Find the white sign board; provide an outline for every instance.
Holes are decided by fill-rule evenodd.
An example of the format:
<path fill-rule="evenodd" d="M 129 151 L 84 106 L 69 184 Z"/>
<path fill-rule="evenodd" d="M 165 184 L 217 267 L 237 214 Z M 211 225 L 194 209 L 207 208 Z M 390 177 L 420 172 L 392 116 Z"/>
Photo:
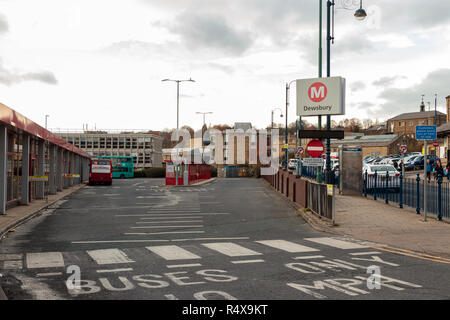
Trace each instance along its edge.
<path fill-rule="evenodd" d="M 297 80 L 297 116 L 308 116 L 331 115 L 345 115 L 345 79 L 341 77 L 330 77 L 328 78 L 323 78 L 305 79 Z"/>
<path fill-rule="evenodd" d="M 322 158 L 304 158 L 303 161 L 302 165 L 304 166 L 321 167 L 323 166 L 324 162 Z"/>

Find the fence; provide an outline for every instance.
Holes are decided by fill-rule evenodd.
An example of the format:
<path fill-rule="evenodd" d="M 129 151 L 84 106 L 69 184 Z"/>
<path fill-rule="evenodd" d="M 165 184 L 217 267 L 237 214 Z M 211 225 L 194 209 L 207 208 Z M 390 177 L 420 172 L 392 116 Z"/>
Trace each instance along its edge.
<path fill-rule="evenodd" d="M 450 182 L 444 182 L 441 176 L 434 180 L 429 182 L 425 179 L 421 179 L 419 174 L 414 178 L 405 178 L 401 175 L 389 175 L 389 172 L 381 174 L 376 173 L 369 175 L 366 171 L 364 174 L 364 196 L 372 196 L 374 200 L 384 200 L 386 204 L 393 202 L 398 204 L 401 209 L 404 206 L 415 208 L 417 214 L 424 210 L 424 188 L 426 188 L 427 194 L 427 213 L 434 215 L 440 220 L 443 218 L 450 219 Z"/>
<path fill-rule="evenodd" d="M 308 178 L 315 180 L 317 180 L 317 178 L 319 167 L 303 166 L 301 168 L 301 175 Z M 336 172 L 332 171 L 330 173 L 330 184 L 334 185 L 338 187 L 339 187 L 340 177 L 340 175 L 335 173 Z M 324 182 L 325 180 L 325 171 L 323 171 L 323 175 L 322 175 Z"/>
<path fill-rule="evenodd" d="M 334 221 L 334 209 L 333 196 L 329 196 L 328 193 L 327 185 L 310 182 L 307 185 L 308 204 L 308 208 L 312 211 L 320 216 L 324 217 L 333 221 Z"/>

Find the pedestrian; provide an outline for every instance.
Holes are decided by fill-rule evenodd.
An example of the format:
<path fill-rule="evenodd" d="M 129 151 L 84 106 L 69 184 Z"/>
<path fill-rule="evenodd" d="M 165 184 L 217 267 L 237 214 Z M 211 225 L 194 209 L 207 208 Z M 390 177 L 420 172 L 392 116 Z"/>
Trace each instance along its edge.
<path fill-rule="evenodd" d="M 431 176 L 432 166 L 429 159 L 428 161 L 427 159 L 426 170 L 428 182 L 430 182 Z"/>
<path fill-rule="evenodd" d="M 444 177 L 444 169 L 442 165 L 440 160 L 435 161 L 437 162 L 436 169 L 436 178 L 437 176 L 436 180 L 440 175 L 440 177 Z"/>
<path fill-rule="evenodd" d="M 449 181 L 450 181 L 450 161 L 447 162 L 446 171 L 446 175 Z"/>

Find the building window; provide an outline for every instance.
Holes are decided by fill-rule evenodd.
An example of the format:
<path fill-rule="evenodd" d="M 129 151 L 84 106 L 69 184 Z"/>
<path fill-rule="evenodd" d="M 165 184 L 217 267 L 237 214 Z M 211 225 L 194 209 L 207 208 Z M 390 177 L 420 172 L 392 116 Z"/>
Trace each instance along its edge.
<path fill-rule="evenodd" d="M 413 125 L 414 127 L 414 122 L 412 121 L 411 120 L 408 124 L 408 126 L 412 127 Z"/>
<path fill-rule="evenodd" d="M 404 122 L 399 122 L 398 125 L 399 127 L 403 127 L 404 126 Z"/>

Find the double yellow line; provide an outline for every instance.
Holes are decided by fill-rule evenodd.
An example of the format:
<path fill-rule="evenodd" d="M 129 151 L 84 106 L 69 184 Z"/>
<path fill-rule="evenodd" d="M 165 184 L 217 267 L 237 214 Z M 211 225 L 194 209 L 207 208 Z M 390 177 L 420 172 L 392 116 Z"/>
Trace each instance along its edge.
<path fill-rule="evenodd" d="M 425 260 L 442 263 L 446 264 L 450 264 L 450 258 L 446 258 L 429 255 L 403 249 L 388 247 L 381 247 L 373 246 L 374 249 L 388 252 L 401 255 L 412 257 L 420 259 Z"/>

